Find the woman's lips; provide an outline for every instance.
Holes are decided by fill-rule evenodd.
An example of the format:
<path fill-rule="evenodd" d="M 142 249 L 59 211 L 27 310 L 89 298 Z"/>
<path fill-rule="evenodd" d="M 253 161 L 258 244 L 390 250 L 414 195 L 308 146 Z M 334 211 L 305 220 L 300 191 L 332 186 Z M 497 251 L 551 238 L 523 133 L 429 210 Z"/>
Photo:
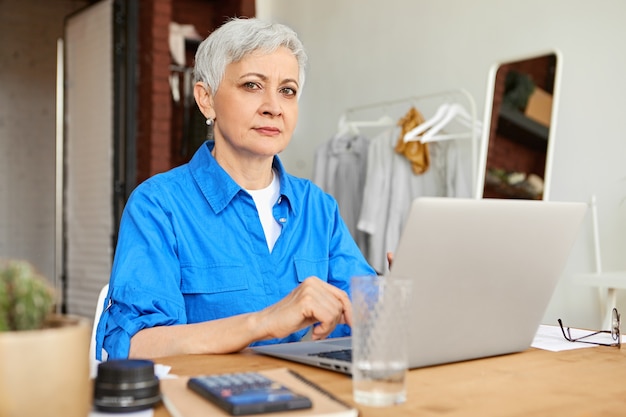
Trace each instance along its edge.
<path fill-rule="evenodd" d="M 259 127 L 255 128 L 256 131 L 261 134 L 271 136 L 275 136 L 279 134 L 280 134 L 280 129 L 274 127 L 264 126 L 263 127 Z"/>

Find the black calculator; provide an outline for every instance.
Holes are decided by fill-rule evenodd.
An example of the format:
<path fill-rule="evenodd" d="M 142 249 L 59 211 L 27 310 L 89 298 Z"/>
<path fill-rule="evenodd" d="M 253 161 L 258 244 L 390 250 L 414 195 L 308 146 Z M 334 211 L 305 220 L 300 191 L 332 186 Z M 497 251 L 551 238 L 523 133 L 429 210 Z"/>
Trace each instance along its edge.
<path fill-rule="evenodd" d="M 232 415 L 247 415 L 281 411 L 304 409 L 312 407 L 312 402 L 308 397 L 298 394 L 281 384 L 257 372 L 240 372 L 234 373 L 200 376 L 189 378 L 187 387 Z"/>

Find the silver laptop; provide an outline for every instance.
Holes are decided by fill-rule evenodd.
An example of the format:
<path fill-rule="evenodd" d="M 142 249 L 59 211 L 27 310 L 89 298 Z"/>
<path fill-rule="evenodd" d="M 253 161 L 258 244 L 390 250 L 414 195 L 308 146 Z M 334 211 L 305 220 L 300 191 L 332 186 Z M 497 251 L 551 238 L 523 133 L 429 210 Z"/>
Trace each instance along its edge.
<path fill-rule="evenodd" d="M 410 314 L 409 367 L 415 368 L 519 352 L 529 348 L 563 270 L 586 210 L 586 203 L 493 199 L 419 198 L 413 202 L 396 251 L 390 275 L 414 279 Z M 350 337 L 254 347 L 255 352 L 351 374 L 350 354 L 351 342 Z"/>

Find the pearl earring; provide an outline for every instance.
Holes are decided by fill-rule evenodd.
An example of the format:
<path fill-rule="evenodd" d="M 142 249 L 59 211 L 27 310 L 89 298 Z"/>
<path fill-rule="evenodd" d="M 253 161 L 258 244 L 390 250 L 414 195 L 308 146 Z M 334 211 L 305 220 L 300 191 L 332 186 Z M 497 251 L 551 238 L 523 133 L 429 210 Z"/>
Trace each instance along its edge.
<path fill-rule="evenodd" d="M 212 126 L 213 122 L 213 119 L 210 119 L 210 118 L 206 120 L 206 125 L 208 126 Z"/>

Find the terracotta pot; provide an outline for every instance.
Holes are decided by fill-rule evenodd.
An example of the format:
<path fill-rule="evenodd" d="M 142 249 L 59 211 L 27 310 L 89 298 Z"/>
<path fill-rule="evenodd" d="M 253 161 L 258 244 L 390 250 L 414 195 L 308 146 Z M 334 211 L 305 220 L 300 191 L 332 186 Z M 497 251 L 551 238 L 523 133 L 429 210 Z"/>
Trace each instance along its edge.
<path fill-rule="evenodd" d="M 73 316 L 54 315 L 49 319 L 46 328 L 39 330 L 4 332 L 0 333 L 0 417 L 45 416 L 86 417 L 91 409 L 92 391 L 92 384 L 89 378 L 89 350 L 91 326 L 89 320 Z"/>

